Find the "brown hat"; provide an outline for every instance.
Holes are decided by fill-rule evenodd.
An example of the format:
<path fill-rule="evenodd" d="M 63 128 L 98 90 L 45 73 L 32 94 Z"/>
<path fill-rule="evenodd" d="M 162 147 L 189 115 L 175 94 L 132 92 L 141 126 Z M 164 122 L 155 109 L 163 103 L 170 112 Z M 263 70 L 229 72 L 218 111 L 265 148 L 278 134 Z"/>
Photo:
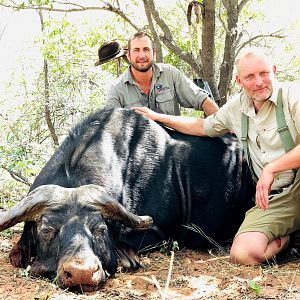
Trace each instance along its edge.
<path fill-rule="evenodd" d="M 109 61 L 110 60 L 115 59 L 119 57 L 123 56 L 127 53 L 126 52 L 121 46 L 119 42 L 115 40 L 104 43 L 100 48 L 99 47 L 98 54 L 99 59 L 95 64 L 95 66 L 97 66 Z"/>

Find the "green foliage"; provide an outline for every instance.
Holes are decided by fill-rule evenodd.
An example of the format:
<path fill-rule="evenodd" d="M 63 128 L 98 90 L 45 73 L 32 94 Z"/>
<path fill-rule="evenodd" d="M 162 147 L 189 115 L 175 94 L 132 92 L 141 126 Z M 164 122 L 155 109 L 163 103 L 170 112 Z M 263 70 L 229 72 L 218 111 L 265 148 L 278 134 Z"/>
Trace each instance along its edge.
<path fill-rule="evenodd" d="M 29 178 L 37 173 L 40 168 L 38 161 L 38 155 L 34 158 L 32 155 L 35 151 L 38 146 L 36 142 L 35 138 L 32 134 L 31 124 L 26 122 L 26 118 L 22 115 L 18 115 L 15 110 L 11 110 L 11 114 L 14 114 L 15 120 L 9 119 L 0 122 L 1 126 L 0 136 L 3 142 L 0 146 L 0 167 L 4 167 L 10 171 L 22 174 L 23 177 Z"/>
<path fill-rule="evenodd" d="M 10 170 L 19 173 L 32 180 L 55 149 L 45 118 L 45 104 L 50 110 L 50 117 L 60 142 L 74 124 L 91 112 L 103 107 L 106 97 L 106 91 L 110 82 L 118 76 L 117 71 L 124 72 L 128 65 L 123 60 L 119 71 L 115 61 L 109 62 L 97 67 L 93 64 L 98 60 L 97 53 L 99 47 L 108 40 L 117 39 L 126 47 L 128 37 L 136 31 L 120 16 L 111 12 L 99 11 L 83 16 L 88 12 L 76 13 L 67 13 L 63 15 L 52 12 L 43 12 L 44 18 L 43 31 L 36 40 L 36 44 L 40 47 L 42 55 L 48 65 L 49 97 L 46 97 L 45 82 L 45 73 L 41 66 L 40 70 L 34 74 L 34 79 L 30 82 L 27 75 L 30 68 L 22 66 L 23 56 L 17 70 L 12 70 L 12 77 L 7 87 L 8 94 L 4 93 L 0 103 L 1 112 L 6 118 L 0 118 L 0 166 L 5 166 Z M 199 52 L 195 27 L 192 28 L 192 39 L 190 40 L 186 15 L 187 1 L 177 0 L 167 4 L 159 1 L 155 2 L 161 17 L 168 26 L 173 36 L 175 43 L 186 52 L 192 52 L 195 56 Z M 300 61 L 295 50 L 300 43 L 299 37 L 288 40 L 282 40 L 278 51 L 280 55 L 279 60 L 278 75 L 280 80 L 295 80 L 300 78 Z M 261 22 L 266 22 L 265 15 L 259 10 L 253 8 L 254 3 L 250 0 L 239 16 L 238 33 L 243 35 L 240 44 L 248 40 Z M 218 69 L 223 59 L 224 44 L 226 32 L 223 25 L 227 20 L 227 14 L 221 1 L 217 1 L 216 34 L 215 38 L 216 48 L 216 80 L 218 80 Z M 144 12 L 142 1 L 123 0 L 119 2 L 121 11 L 141 28 L 149 28 Z M 184 72 L 190 78 L 192 74 L 191 68 L 180 59 L 171 51 L 164 47 L 164 61 L 173 65 Z M 18 2 L 18 8 L 23 9 L 32 5 L 45 6 L 51 9 L 56 3 L 52 0 L 29 0 Z M 183 115 L 203 116 L 203 112 L 185 109 Z M 279 41 L 267 39 L 265 45 L 276 50 Z M 18 106 L 10 104 L 16 97 L 20 102 Z M 108 0 L 109 4 L 116 5 L 116 1 Z M 157 26 L 158 34 L 163 35 L 161 29 Z M 193 26 L 195 23 L 195 15 L 193 14 Z M 237 91 L 234 85 L 231 92 Z M 254 42 L 262 44 L 260 40 Z M 296 29 L 291 26 L 290 30 Z"/>
<path fill-rule="evenodd" d="M 256 296 L 259 296 L 261 292 L 262 288 L 255 280 L 251 280 L 249 283 L 249 286 L 251 290 L 255 292 Z"/>
<path fill-rule="evenodd" d="M 160 249 L 160 252 L 162 253 L 166 253 L 170 250 L 168 250 L 169 246 L 169 241 L 164 240 L 162 243 L 162 245 Z"/>
<path fill-rule="evenodd" d="M 175 43 L 186 52 L 193 52 L 193 54 L 197 54 L 199 51 L 197 41 L 195 37 L 195 31 L 192 35 L 192 46 L 188 32 L 188 27 L 187 20 L 185 15 L 183 15 L 183 10 L 187 9 L 186 5 L 182 5 L 182 1 L 177 1 L 176 5 L 173 6 L 164 11 L 163 8 L 160 12 L 161 17 L 167 24 L 171 24 L 170 29 L 175 39 Z M 189 66 L 185 63 L 175 54 L 164 47 L 163 51 L 164 55 L 164 62 L 173 65 L 184 73 L 188 75 L 191 71 Z"/>
<path fill-rule="evenodd" d="M 18 145 L 15 143 L 6 146 L 0 146 L 0 155 L 1 157 L 0 162 L 1 166 L 5 166 L 8 169 L 15 172 L 20 172 L 24 170 L 23 175 L 35 173 L 34 163 L 31 158 L 28 158 L 26 151 L 26 149 L 22 146 L 24 145 Z"/>
<path fill-rule="evenodd" d="M 173 241 L 172 244 L 172 251 L 174 251 L 174 252 L 179 250 L 179 245 L 177 241 Z"/>
<path fill-rule="evenodd" d="M 204 112 L 202 111 L 197 110 L 193 109 L 186 108 L 182 108 L 182 112 L 181 110 L 183 116 L 196 117 L 200 118 L 204 118 Z"/>
<path fill-rule="evenodd" d="M 42 67 L 33 80 L 33 86 L 27 79 L 26 73 L 22 74 L 12 73 L 15 77 L 7 86 L 7 95 L 0 104 L 4 109 L 5 117 L 0 119 L 0 169 L 2 165 L 9 171 L 19 173 L 31 182 L 55 150 L 45 118 L 45 104 L 49 108 L 51 120 L 60 142 L 71 127 L 88 114 L 102 107 L 105 101 L 107 85 L 116 75 L 116 66 L 114 62 L 95 68 L 94 64 L 98 58 L 97 53 L 98 47 L 103 43 L 112 38 L 122 38 L 121 33 L 126 34 L 127 30 L 119 26 L 120 22 L 108 22 L 101 18 L 99 20 L 99 26 L 94 26 L 86 21 L 79 22 L 66 15 L 61 18 L 45 18 L 43 26 L 44 30 L 36 40 L 35 44 L 40 46 L 43 57 L 47 63 L 48 69 L 49 96 L 46 98 L 45 81 L 45 73 Z M 8 187 L 1 192 L 6 195 L 1 201 L 7 201 L 10 197 L 8 190 L 11 186 L 8 175 L 1 185 Z M 32 1 L 23 4 L 24 7 L 30 5 L 48 5 L 52 1 Z M 15 94 L 21 95 L 12 102 L 22 104 L 9 106 Z M 124 62 L 121 68 L 125 69 L 126 65 Z M 101 26 L 105 23 L 104 32 Z M 22 59 L 19 65 L 22 69 Z M 119 32 L 114 34 L 117 27 Z M 3 171 L 6 176 L 9 172 Z"/>
<path fill-rule="evenodd" d="M 164 254 L 169 254 L 170 251 L 178 251 L 179 249 L 179 245 L 177 241 L 173 241 L 172 239 L 172 241 L 168 240 L 169 241 L 164 240 L 163 242 L 162 240 L 162 245 L 159 251 Z"/>
<path fill-rule="evenodd" d="M 29 7 L 34 5 L 37 6 L 48 6 L 52 7 L 53 5 L 53 0 L 27 0 L 29 1 L 24 1 L 18 5 L 18 9 L 23 9 L 29 6 Z"/>
<path fill-rule="evenodd" d="M 65 131 L 67 127 L 77 121 L 88 112 L 103 107 L 105 93 L 104 88 L 97 83 L 99 76 L 95 71 L 93 64 L 96 60 L 96 54 L 92 63 L 91 50 L 90 46 L 91 39 L 86 38 L 86 33 L 79 32 L 79 28 L 65 18 L 60 21 L 49 20 L 45 25 L 46 32 L 42 40 L 42 52 L 45 59 L 47 60 L 49 68 L 50 94 L 50 100 L 51 112 L 59 112 L 52 115 L 56 128 L 61 128 Z M 41 71 L 39 82 L 45 80 Z M 42 95 L 43 90 L 39 91 Z"/>
<path fill-rule="evenodd" d="M 0 236 L 3 236 L 1 237 L 9 239 L 13 236 L 13 232 L 10 228 L 8 229 L 7 229 L 3 231 L 0 232 Z"/>

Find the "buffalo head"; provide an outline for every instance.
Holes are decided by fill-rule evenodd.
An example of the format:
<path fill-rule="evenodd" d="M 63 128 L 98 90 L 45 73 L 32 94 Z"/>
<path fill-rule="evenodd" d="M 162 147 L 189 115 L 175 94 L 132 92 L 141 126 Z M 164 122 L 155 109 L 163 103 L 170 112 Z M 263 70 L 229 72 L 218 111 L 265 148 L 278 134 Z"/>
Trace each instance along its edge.
<path fill-rule="evenodd" d="M 61 287 L 84 291 L 95 290 L 105 282 L 108 277 L 116 272 L 117 264 L 117 250 L 114 245 L 112 233 L 110 229 L 110 221 L 117 221 L 136 230 L 145 230 L 151 226 L 152 222 L 151 216 L 138 216 L 128 211 L 119 203 L 111 198 L 102 187 L 95 185 L 86 185 L 75 188 L 66 188 L 55 185 L 43 185 L 32 191 L 14 207 L 7 211 L 0 212 L 0 232 L 20 222 L 25 222 L 24 230 L 21 238 L 11 251 L 10 256 L 11 263 L 17 267 L 25 267 L 31 264 L 31 276 L 43 276 L 56 281 Z"/>

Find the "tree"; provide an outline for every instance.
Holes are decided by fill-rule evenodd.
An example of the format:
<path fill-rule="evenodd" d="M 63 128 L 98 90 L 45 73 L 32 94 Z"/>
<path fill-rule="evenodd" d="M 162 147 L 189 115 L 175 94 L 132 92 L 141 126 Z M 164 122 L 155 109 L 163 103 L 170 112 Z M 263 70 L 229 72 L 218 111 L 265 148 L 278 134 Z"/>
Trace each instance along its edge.
<path fill-rule="evenodd" d="M 47 125 L 51 135 L 51 137 L 55 146 L 58 146 L 59 144 L 58 138 L 52 121 L 50 107 L 49 108 L 50 98 L 49 82 L 48 69 L 48 62 L 46 58 L 44 58 L 44 64 L 43 68 L 44 78 L 44 96 L 45 100 L 44 113 Z M 44 26 L 43 15 L 41 10 L 38 11 L 39 15 L 41 24 L 41 28 L 42 32 L 44 30 Z"/>
<path fill-rule="evenodd" d="M 233 74 L 233 66 L 235 55 L 240 48 L 252 42 L 254 37 L 252 37 L 248 40 L 243 40 L 243 32 L 239 30 L 239 18 L 249 1 L 250 0 L 223 0 L 219 1 L 215 0 L 190 1 L 188 4 L 186 1 L 176 1 L 179 8 L 183 7 L 186 14 L 187 6 L 192 4 L 196 13 L 198 11 L 197 17 L 199 20 L 201 11 L 201 22 L 202 34 L 201 45 L 197 44 L 198 48 L 195 55 L 190 51 L 177 43 L 174 36 L 174 31 L 171 24 L 161 17 L 154 0 L 142 0 L 148 24 L 144 23 L 142 27 L 135 20 L 128 8 L 142 3 L 138 1 L 98 1 L 103 5 L 95 6 L 82 5 L 71 1 L 63 3 L 53 0 L 22 1 L 18 6 L 14 1 L 7 0 L 2 2 L 2 6 L 18 9 L 32 9 L 51 12 L 52 13 L 62 12 L 69 13 L 89 11 L 106 11 L 117 15 L 135 31 L 143 29 L 149 30 L 155 41 L 157 49 L 157 57 L 158 61 L 163 61 L 163 46 L 173 53 L 190 67 L 194 75 L 202 78 L 208 82 L 216 99 L 218 99 L 222 106 L 227 100 L 228 95 Z M 216 16 L 224 29 L 225 36 L 223 49 L 219 49 L 220 53 L 223 53 L 223 57 L 219 67 L 217 67 L 215 42 L 216 28 Z M 275 35 L 271 33 L 258 38 L 272 37 L 281 38 L 284 37 L 279 34 Z M 219 13 L 217 16 L 216 7 L 218 7 Z M 189 41 L 184 38 L 187 45 Z M 177 30 L 175 34 L 180 34 Z M 194 31 L 193 36 L 197 36 Z M 174 19 L 170 18 L 168 19 L 174 21 Z"/>
<path fill-rule="evenodd" d="M 220 78 L 219 82 L 218 89 L 220 93 L 220 102 L 225 103 L 227 99 L 227 95 L 229 90 L 233 72 L 233 66 L 236 52 L 239 45 L 238 42 L 241 37 L 238 31 L 238 22 L 239 16 L 242 10 L 245 6 L 249 0 L 244 0 L 239 2 L 238 0 L 221 0 L 226 10 L 227 20 L 226 25 L 222 18 L 222 23 L 225 30 L 225 42 L 223 60 L 220 67 Z"/>
<path fill-rule="evenodd" d="M 13 122 L 5 114 L 0 115 L 0 136 L 7 142 L 0 146 L 1 161 L 0 165 L 13 176 L 28 184 L 27 177 L 31 177 L 48 158 L 69 128 L 86 114 L 102 106 L 105 98 L 105 84 L 115 76 L 118 66 L 112 62 L 94 69 L 98 47 L 103 43 L 115 37 L 125 44 L 129 36 L 137 30 L 146 30 L 153 38 L 156 44 L 158 61 L 171 63 L 193 78 L 202 78 L 208 82 L 215 98 L 222 106 L 227 100 L 227 96 L 232 90 L 233 63 L 236 55 L 245 45 L 261 43 L 270 38 L 283 38 L 281 31 L 261 34 L 247 34 L 247 23 L 259 16 L 248 9 L 249 0 L 209 0 L 197 1 L 177 0 L 176 4 L 165 9 L 160 7 L 164 1 L 146 0 L 99 1 L 97 6 L 88 6 L 89 1 L 67 1 L 63 3 L 55 0 L 32 0 L 22 1 L 0 0 L 0 6 L 15 10 L 35 10 L 41 21 L 41 35 L 38 40 L 43 58 L 43 62 L 36 76 L 34 89 L 29 90 L 25 75 L 21 85 L 12 80 L 11 85 L 15 84 L 26 101 L 17 108 L 18 112 L 11 110 L 11 115 L 17 116 Z M 83 34 L 80 25 L 70 21 L 70 15 L 93 12 L 106 16 L 106 20 L 99 19 L 98 25 Z M 124 70 L 128 65 L 123 60 L 120 68 Z M 23 179 L 16 174 L 25 175 Z M 4 31 L 0 29 L 0 38 Z M 57 15 L 62 16 L 58 20 Z"/>

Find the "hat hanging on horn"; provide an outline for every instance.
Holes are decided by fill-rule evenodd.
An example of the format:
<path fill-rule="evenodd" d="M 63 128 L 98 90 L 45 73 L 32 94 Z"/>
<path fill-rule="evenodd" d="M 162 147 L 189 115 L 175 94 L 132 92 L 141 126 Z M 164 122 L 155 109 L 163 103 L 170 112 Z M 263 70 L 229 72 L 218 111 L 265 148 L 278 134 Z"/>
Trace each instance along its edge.
<path fill-rule="evenodd" d="M 99 48 L 98 53 L 99 60 L 95 63 L 95 66 L 97 66 L 107 62 L 114 59 L 124 56 L 126 53 L 126 51 L 125 51 L 117 40 L 112 40 L 114 41 L 109 41 L 105 43 Z"/>

